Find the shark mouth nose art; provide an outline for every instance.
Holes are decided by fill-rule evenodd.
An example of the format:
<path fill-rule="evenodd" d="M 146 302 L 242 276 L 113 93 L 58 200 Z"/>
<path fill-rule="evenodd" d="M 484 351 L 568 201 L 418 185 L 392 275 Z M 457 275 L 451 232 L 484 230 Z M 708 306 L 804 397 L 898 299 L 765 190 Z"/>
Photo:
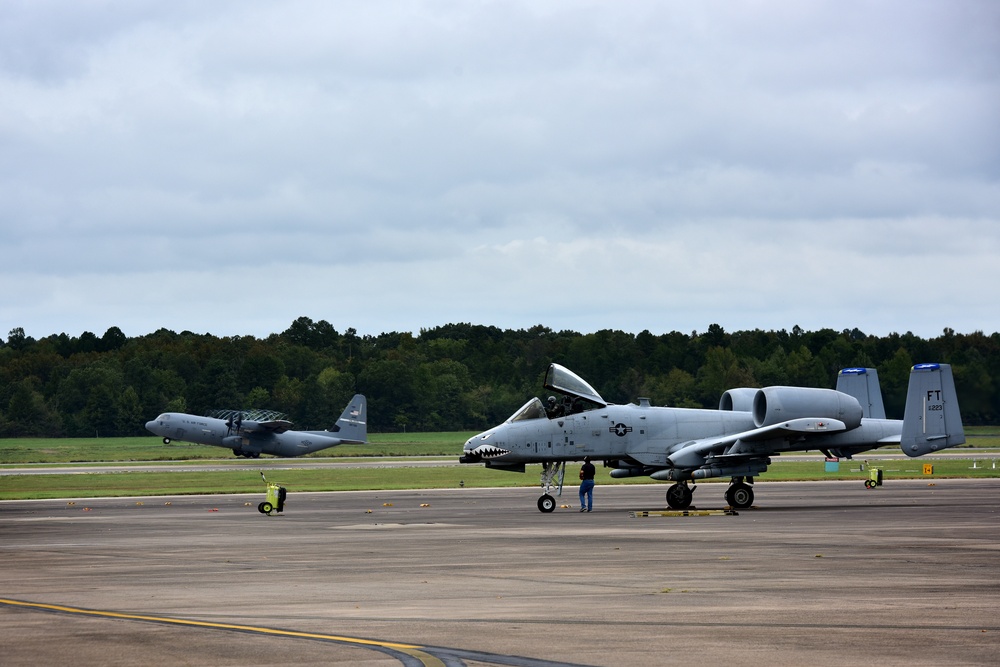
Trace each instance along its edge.
<path fill-rule="evenodd" d="M 477 456 L 483 459 L 491 459 L 501 457 L 510 453 L 508 450 L 491 445 L 481 445 L 466 453 L 472 456 Z"/>

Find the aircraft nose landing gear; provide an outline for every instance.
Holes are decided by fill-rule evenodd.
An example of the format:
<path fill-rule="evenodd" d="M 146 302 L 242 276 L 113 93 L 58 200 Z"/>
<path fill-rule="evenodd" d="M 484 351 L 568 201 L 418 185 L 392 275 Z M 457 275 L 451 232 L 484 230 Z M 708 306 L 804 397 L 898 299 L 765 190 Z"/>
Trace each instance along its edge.
<path fill-rule="evenodd" d="M 550 494 L 543 494 L 538 500 L 538 509 L 544 513 L 549 513 L 555 510 L 556 502 L 555 500 Z"/>
<path fill-rule="evenodd" d="M 558 486 L 557 494 L 561 496 L 565 472 L 565 462 L 548 462 L 542 464 L 541 485 L 543 489 L 544 493 L 538 500 L 537 505 L 540 512 L 549 513 L 553 512 L 556 506 L 556 499 L 549 493 Z"/>

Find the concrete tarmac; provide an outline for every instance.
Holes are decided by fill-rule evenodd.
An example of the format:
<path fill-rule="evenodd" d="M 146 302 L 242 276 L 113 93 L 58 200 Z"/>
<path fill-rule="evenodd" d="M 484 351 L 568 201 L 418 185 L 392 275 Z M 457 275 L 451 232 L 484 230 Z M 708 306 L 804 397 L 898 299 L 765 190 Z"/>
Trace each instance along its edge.
<path fill-rule="evenodd" d="M 995 665 L 1000 654 L 1000 480 L 891 480 L 871 491 L 858 482 L 757 483 L 755 507 L 735 515 L 630 517 L 630 511 L 663 510 L 666 485 L 600 486 L 596 489 L 594 513 L 578 513 L 575 487 L 567 487 L 554 514 L 536 510 L 537 489 L 461 489 L 433 491 L 290 493 L 284 514 L 264 517 L 255 508 L 264 495 L 0 502 L 0 661 L 5 665 L 413 665 L 554 667 L 560 665 L 897 665 Z M 722 509 L 724 484 L 699 484 L 694 498 L 697 509 Z"/>

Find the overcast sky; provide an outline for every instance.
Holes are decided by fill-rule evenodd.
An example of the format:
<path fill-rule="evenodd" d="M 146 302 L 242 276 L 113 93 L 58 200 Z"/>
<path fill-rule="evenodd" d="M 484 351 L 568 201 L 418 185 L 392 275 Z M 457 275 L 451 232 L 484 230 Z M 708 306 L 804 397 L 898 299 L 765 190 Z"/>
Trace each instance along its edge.
<path fill-rule="evenodd" d="M 32 337 L 120 328 L 128 337 L 168 330 L 261 337 L 283 331 L 300 315 L 372 335 L 462 322 L 521 329 L 540 324 L 556 330 L 703 331 L 714 322 L 727 329 L 858 329 L 871 334 L 1000 331 L 1000 3 L 965 1 L 792 2 L 380 1 L 7 0 L 0 9 L 0 335 L 18 326 Z"/>

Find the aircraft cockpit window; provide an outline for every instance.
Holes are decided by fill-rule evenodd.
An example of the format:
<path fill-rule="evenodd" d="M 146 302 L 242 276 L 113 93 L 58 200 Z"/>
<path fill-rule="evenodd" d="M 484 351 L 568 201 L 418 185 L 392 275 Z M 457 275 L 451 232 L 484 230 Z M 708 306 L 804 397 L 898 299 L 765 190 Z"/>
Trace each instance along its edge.
<path fill-rule="evenodd" d="M 530 400 L 514 413 L 507 421 L 511 423 L 519 421 L 538 419 L 546 417 L 546 411 L 540 399 L 536 397 Z"/>
<path fill-rule="evenodd" d="M 543 387 L 603 406 L 607 406 L 607 402 L 584 380 L 568 369 L 557 364 L 552 363 L 547 371 Z"/>

